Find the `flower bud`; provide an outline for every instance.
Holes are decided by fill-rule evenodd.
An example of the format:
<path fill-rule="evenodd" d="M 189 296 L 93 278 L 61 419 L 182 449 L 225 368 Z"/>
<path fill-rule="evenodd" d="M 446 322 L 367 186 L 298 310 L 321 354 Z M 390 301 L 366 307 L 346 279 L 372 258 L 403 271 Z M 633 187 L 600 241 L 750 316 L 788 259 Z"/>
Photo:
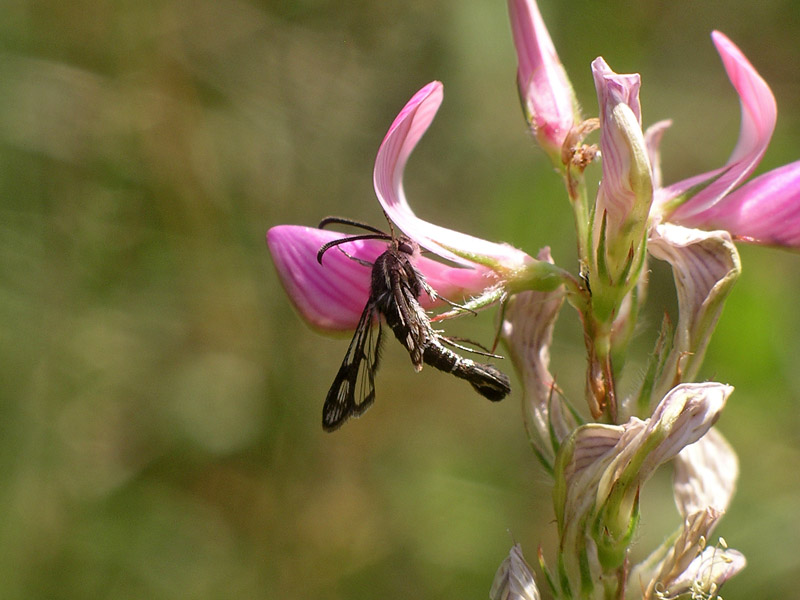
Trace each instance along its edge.
<path fill-rule="evenodd" d="M 508 556 L 501 564 L 495 576 L 490 592 L 490 600 L 540 600 L 540 595 L 530 567 L 525 560 L 522 554 L 520 544 L 515 544 L 511 549 Z"/>
<path fill-rule="evenodd" d="M 557 166 L 561 166 L 561 151 L 563 143 L 574 123 L 580 121 L 578 106 L 571 84 L 558 57 L 535 0 L 509 0 L 509 9 L 513 36 L 518 58 L 518 71 L 517 78 L 520 97 L 526 119 L 539 144 Z"/>
<path fill-rule="evenodd" d="M 603 265 L 599 279 L 610 281 L 613 286 L 621 286 L 625 294 L 636 279 L 644 248 L 649 214 L 653 196 L 653 187 L 650 161 L 642 129 L 638 94 L 640 83 L 639 74 L 620 75 L 613 72 L 601 57 L 592 63 L 600 110 L 602 170 L 603 174 L 595 208 L 594 243 L 598 265 Z"/>

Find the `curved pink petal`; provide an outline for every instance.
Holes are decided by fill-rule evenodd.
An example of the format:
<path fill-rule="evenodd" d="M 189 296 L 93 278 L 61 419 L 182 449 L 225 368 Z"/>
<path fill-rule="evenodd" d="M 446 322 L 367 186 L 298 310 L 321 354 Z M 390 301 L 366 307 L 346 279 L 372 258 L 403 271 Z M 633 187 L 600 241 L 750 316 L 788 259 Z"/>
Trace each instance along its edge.
<path fill-rule="evenodd" d="M 663 135 L 672 124 L 672 120 L 667 119 L 654 123 L 645 130 L 644 135 L 645 143 L 652 170 L 652 181 L 653 185 L 656 189 L 662 187 L 662 178 L 660 148 L 661 142 Z"/>
<path fill-rule="evenodd" d="M 704 213 L 751 174 L 761 160 L 773 133 L 777 116 L 777 109 L 774 97 L 769 87 L 739 49 L 722 33 L 715 31 L 711 34 L 730 80 L 740 97 L 741 111 L 741 122 L 739 140 L 725 166 L 721 168 L 686 179 L 659 191 L 656 199 L 660 205 L 710 181 L 707 187 L 699 192 L 675 210 L 669 219 L 682 225 L 693 226 L 704 225 Z"/>
<path fill-rule="evenodd" d="M 421 89 L 410 99 L 392 124 L 378 151 L 374 171 L 374 184 L 377 196 L 389 218 L 410 238 L 429 250 L 453 262 L 473 268 L 486 269 L 474 263 L 485 263 L 505 269 L 517 269 L 534 261 L 525 253 L 506 244 L 494 243 L 432 224 L 416 217 L 406 199 L 403 187 L 403 172 L 411 152 L 430 125 L 443 99 L 443 88 L 440 82 L 434 81 Z"/>
<path fill-rule="evenodd" d="M 334 247 L 324 254 L 322 266 L 317 262 L 316 255 L 321 246 L 330 241 L 348 236 L 340 232 L 293 225 L 279 225 L 267 231 L 267 243 L 281 282 L 293 304 L 304 319 L 317 329 L 333 331 L 353 330 L 357 324 L 368 298 L 371 274 L 370 268 L 350 259 Z M 414 262 L 417 268 L 436 291 L 448 299 L 459 299 L 482 291 L 495 283 L 496 277 L 477 270 L 451 267 L 424 257 L 417 257 Z M 358 240 L 344 244 L 340 247 L 354 257 L 371 262 L 386 249 L 387 242 L 379 240 Z M 419 302 L 428 309 L 434 304 L 424 293 Z"/>
<path fill-rule="evenodd" d="M 795 248 L 800 248 L 800 160 L 770 171 L 752 180 L 728 195 L 714 206 L 703 213 L 704 227 L 724 229 L 730 232 L 735 237 L 756 243 Z"/>

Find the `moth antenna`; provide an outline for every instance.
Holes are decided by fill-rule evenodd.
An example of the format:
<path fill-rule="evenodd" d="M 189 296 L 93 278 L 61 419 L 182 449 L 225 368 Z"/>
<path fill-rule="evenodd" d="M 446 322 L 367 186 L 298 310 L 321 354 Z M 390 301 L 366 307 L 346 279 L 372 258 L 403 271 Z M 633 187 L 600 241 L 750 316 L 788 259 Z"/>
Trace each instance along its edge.
<path fill-rule="evenodd" d="M 383 213 L 386 219 L 389 226 L 391 237 L 393 241 L 396 239 L 393 223 L 389 217 L 385 210 L 383 210 Z"/>
<path fill-rule="evenodd" d="M 345 237 L 325 243 L 320 249 L 317 254 L 317 261 L 322 265 L 322 257 L 329 249 L 340 245 L 346 243 L 354 241 L 372 239 L 389 240 L 393 239 L 386 234 L 382 232 L 379 233 L 367 234 Z M 356 259 L 345 252 L 343 253 L 354 260 L 360 261 L 360 259 Z"/>
<path fill-rule="evenodd" d="M 342 217 L 330 216 L 321 220 L 317 228 L 324 229 L 327 225 L 336 224 L 346 225 L 363 229 L 378 234 L 387 235 L 384 231 L 365 223 L 355 220 Z"/>

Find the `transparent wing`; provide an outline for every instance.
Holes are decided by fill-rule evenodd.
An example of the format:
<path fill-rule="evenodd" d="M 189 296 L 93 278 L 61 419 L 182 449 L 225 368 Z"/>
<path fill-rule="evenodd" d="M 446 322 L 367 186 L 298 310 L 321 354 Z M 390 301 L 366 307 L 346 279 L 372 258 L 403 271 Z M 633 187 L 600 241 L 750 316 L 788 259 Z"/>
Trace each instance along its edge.
<path fill-rule="evenodd" d="M 336 430 L 350 417 L 359 416 L 374 402 L 375 396 L 374 377 L 379 365 L 380 356 L 381 334 L 380 323 L 373 325 L 373 320 L 378 312 L 371 298 L 362 314 L 341 366 L 327 395 L 323 408 L 323 429 L 328 432 Z"/>

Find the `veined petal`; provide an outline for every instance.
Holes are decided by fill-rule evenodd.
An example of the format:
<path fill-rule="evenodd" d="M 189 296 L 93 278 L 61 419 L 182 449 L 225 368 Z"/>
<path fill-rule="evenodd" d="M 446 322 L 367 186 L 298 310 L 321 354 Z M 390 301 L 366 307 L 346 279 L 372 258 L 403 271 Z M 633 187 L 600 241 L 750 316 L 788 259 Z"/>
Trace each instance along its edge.
<path fill-rule="evenodd" d="M 612 537 L 627 530 L 631 509 L 642 485 L 659 466 L 672 459 L 685 447 L 701 438 L 717 420 L 733 387 L 709 382 L 700 384 L 684 384 L 677 386 L 666 395 L 646 422 L 646 428 L 630 429 L 630 425 L 641 422 L 634 418 L 625 426 L 636 433 L 627 437 L 618 446 L 618 451 L 613 461 L 606 469 L 598 485 L 597 497 L 599 502 L 606 501 L 603 507 L 604 519 L 604 528 Z"/>
<path fill-rule="evenodd" d="M 601 480 L 631 439 L 635 439 L 646 426 L 646 422 L 633 418 L 625 425 L 608 425 L 597 423 L 590 423 L 579 427 L 564 442 L 559 451 L 554 469 L 555 481 L 553 492 L 554 505 L 560 538 L 560 558 L 569 581 L 582 581 L 585 568 L 581 563 L 584 556 L 594 578 L 601 572 L 596 545 L 592 539 L 590 529 L 600 504 L 606 498 L 597 490 Z"/>
<path fill-rule="evenodd" d="M 660 154 L 660 146 L 663 135 L 672 124 L 672 120 L 667 119 L 655 123 L 647 128 L 644 133 L 645 143 L 652 170 L 652 181 L 655 189 L 662 187 L 662 178 Z"/>
<path fill-rule="evenodd" d="M 518 87 L 526 118 L 543 149 L 556 161 L 560 163 L 561 149 L 566 137 L 576 120 L 577 104 L 573 90 L 542 18 L 535 0 L 509 0 L 508 4 L 513 37 L 518 57 Z"/>
<path fill-rule="evenodd" d="M 658 191 L 656 200 L 660 211 L 669 213 L 672 209 L 669 205 L 672 200 L 691 192 L 692 188 L 706 186 L 675 209 L 669 217 L 672 221 L 689 226 L 700 226 L 705 224 L 704 213 L 713 206 L 751 174 L 761 160 L 773 133 L 777 116 L 777 109 L 774 97 L 769 87 L 740 50 L 722 32 L 714 31 L 712 37 L 730 80 L 740 97 L 741 111 L 741 122 L 739 140 L 725 166 L 721 168 L 686 179 Z"/>
<path fill-rule="evenodd" d="M 755 243 L 793 248 L 800 248 L 800 160 L 770 171 L 750 181 L 725 197 L 698 217 L 703 219 L 703 228 L 717 228 L 727 230 L 736 238 Z"/>
<path fill-rule="evenodd" d="M 738 459 L 733 449 L 717 429 L 713 428 L 697 442 L 686 447 L 676 457 L 673 489 L 676 503 L 680 512 L 685 518 L 694 513 L 698 513 L 709 508 L 722 512 L 726 511 L 734 492 L 739 470 Z"/>
<path fill-rule="evenodd" d="M 317 253 L 324 244 L 348 236 L 340 232 L 293 225 L 279 225 L 267 231 L 267 243 L 281 282 L 290 299 L 300 314 L 310 325 L 321 330 L 336 331 L 353 330 L 357 324 L 369 296 L 371 273 L 369 268 L 349 258 L 333 247 L 325 253 L 322 266 L 316 259 Z M 434 290 L 446 298 L 455 299 L 478 293 L 491 286 L 496 279 L 491 272 L 451 267 L 424 257 L 419 257 L 413 262 Z M 354 257 L 371 262 L 386 249 L 386 242 L 379 240 L 358 240 L 341 245 L 341 249 Z M 420 298 L 421 304 L 428 309 L 434 304 L 424 293 Z"/>
<path fill-rule="evenodd" d="M 633 416 L 625 425 L 611 425 L 596 423 L 590 423 L 579 427 L 565 443 L 559 453 L 555 471 L 554 502 L 558 523 L 564 537 L 569 530 L 586 524 L 585 517 L 595 511 L 598 501 L 604 500 L 608 493 L 607 485 L 598 492 L 598 486 L 608 470 L 625 450 L 629 441 L 636 438 L 647 426 L 646 422 Z M 583 537 L 583 532 L 575 537 Z"/>
<path fill-rule="evenodd" d="M 689 565 L 686 570 L 660 591 L 658 597 L 667 600 L 676 599 L 691 592 L 693 597 L 704 598 L 718 597 L 719 590 L 722 585 L 746 566 L 746 559 L 741 553 L 735 550 L 721 547 L 706 547 Z"/>
<path fill-rule="evenodd" d="M 374 184 L 377 196 L 387 215 L 406 235 L 423 247 L 453 262 L 472 268 L 478 268 L 481 263 L 499 271 L 516 271 L 534 262 L 528 254 L 507 244 L 491 242 L 426 222 L 415 215 L 408 204 L 403 187 L 403 172 L 411 152 L 430 125 L 443 99 L 443 88 L 440 82 L 434 81 L 421 89 L 410 99 L 392 124 L 378 151 L 374 171 Z"/>
<path fill-rule="evenodd" d="M 669 392 L 657 407 L 649 421 L 648 431 L 656 434 L 656 439 L 661 438 L 658 444 L 641 464 L 641 471 L 649 477 L 648 468 L 652 469 L 676 456 L 684 447 L 699 440 L 717 420 L 728 398 L 733 391 L 734 387 L 714 382 L 704 383 L 689 383 L 678 385 Z"/>
<path fill-rule="evenodd" d="M 632 570 L 630 580 L 642 598 L 641 590 L 645 590 L 643 596 L 647 600 L 665 597 L 661 593 L 668 588 L 676 589 L 684 586 L 686 573 L 696 567 L 695 560 L 701 556 L 712 533 L 722 514 L 714 508 L 709 508 L 693 513 L 685 518 L 680 531 L 674 540 L 667 540 L 649 557 Z M 677 588 L 672 587 L 678 582 Z M 719 553 L 724 550 L 719 548 Z"/>
<path fill-rule="evenodd" d="M 665 362 L 655 396 L 659 397 L 674 385 L 677 380 L 692 380 L 700 367 L 710 336 L 719 318 L 726 298 L 741 271 L 739 255 L 728 233 L 724 231 L 714 231 L 710 232 L 664 223 L 651 228 L 648 249 L 654 257 L 669 262 L 672 267 L 679 302 L 679 318 L 670 354 Z"/>
<path fill-rule="evenodd" d="M 564 405 L 553 378 L 548 369 L 550 357 L 549 351 L 555 322 L 565 298 L 564 290 L 558 289 L 553 291 L 524 291 L 512 296 L 504 313 L 502 335 L 508 347 L 510 357 L 523 380 L 525 397 L 523 407 L 526 430 L 530 441 L 535 448 L 541 460 L 552 466 L 557 448 L 552 442 L 560 443 L 575 427 L 575 421 Z M 549 248 L 545 248 L 536 256 L 540 261 L 552 263 Z"/>
<path fill-rule="evenodd" d="M 532 570 L 523 557 L 520 545 L 516 543 L 511 549 L 508 556 L 501 564 L 497 571 L 491 587 L 489 596 L 491 600 L 540 600 L 540 595 L 533 576 Z"/>
<path fill-rule="evenodd" d="M 637 122 L 641 124 L 641 107 L 639 99 L 639 92 L 641 84 L 640 74 L 619 74 L 613 71 L 602 57 L 598 57 L 591 64 L 601 115 L 601 127 L 604 113 L 606 114 L 618 104 L 626 104 L 633 112 Z"/>

